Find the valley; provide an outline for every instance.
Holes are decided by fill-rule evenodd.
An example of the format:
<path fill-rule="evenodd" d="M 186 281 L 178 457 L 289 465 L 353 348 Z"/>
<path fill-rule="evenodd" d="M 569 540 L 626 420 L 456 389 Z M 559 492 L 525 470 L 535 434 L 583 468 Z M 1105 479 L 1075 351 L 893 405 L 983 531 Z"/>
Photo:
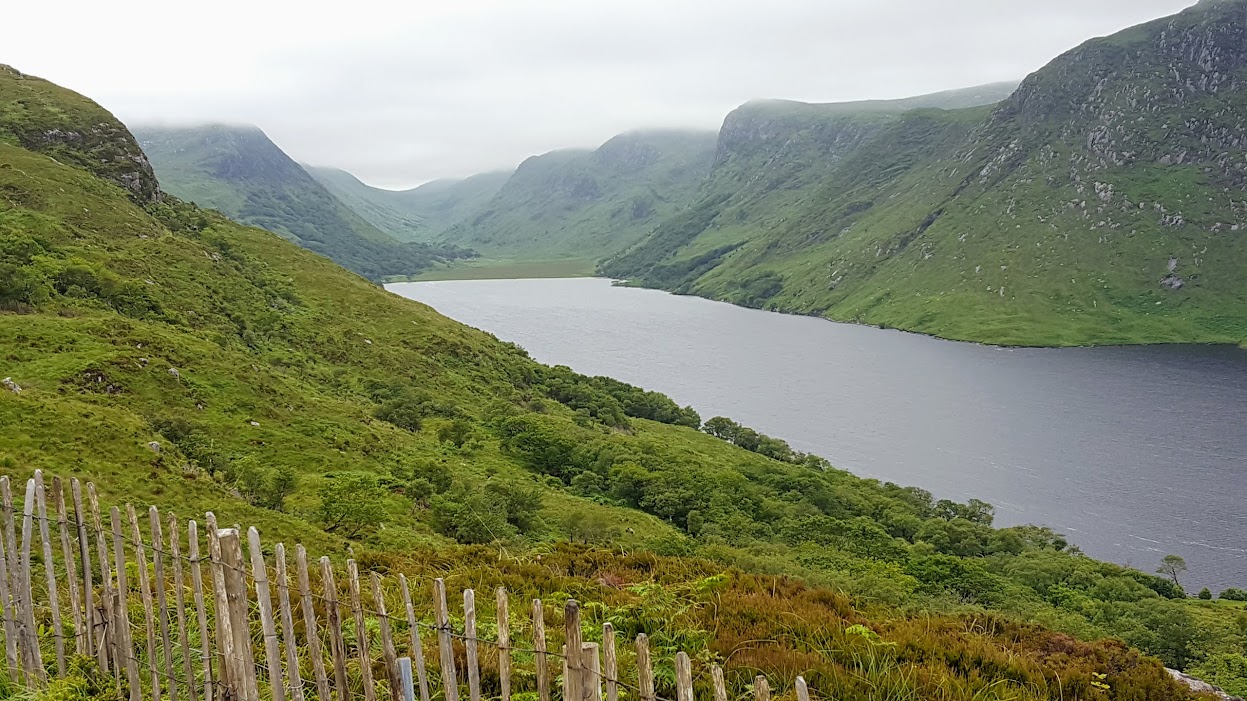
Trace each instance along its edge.
<path fill-rule="evenodd" d="M 18 486 L 28 478 L 91 481 L 113 519 L 116 577 L 99 582 L 117 632 L 153 615 L 149 576 L 165 594 L 162 565 L 125 562 L 119 510 L 127 504 L 186 515 L 212 512 L 209 550 L 230 524 L 255 524 L 268 542 L 300 543 L 326 557 L 321 567 L 412 578 L 413 586 L 504 587 L 522 596 L 584 601 L 585 625 L 555 608 L 551 654 L 564 639 L 604 640 L 604 623 L 650 638 L 658 660 L 652 692 L 623 689 L 619 699 L 769 698 L 758 676 L 775 680 L 775 701 L 808 701 L 796 678 L 813 681 L 816 701 L 1173 701 L 1247 696 L 1247 544 L 1241 538 L 1247 341 L 1247 110 L 1247 0 L 1203 0 L 1180 13 L 1083 43 L 1020 80 L 896 99 L 827 103 L 736 99 L 718 130 L 646 126 L 463 178 L 375 180 L 283 151 L 280 132 L 222 123 L 126 125 L 91 97 L 0 63 L 0 470 Z M 57 596 L 77 597 L 67 535 L 59 571 L 35 483 L 6 497 L 0 611 L 26 645 L 47 647 L 42 671 L 0 672 L 0 696 L 46 701 L 113 701 L 174 696 L 149 638 L 150 678 L 110 676 L 84 655 L 65 668 Z M 329 616 L 341 700 L 376 697 L 390 618 L 362 606 L 356 580 L 351 620 Z M 243 651 L 264 644 L 272 680 L 320 659 L 319 643 L 274 645 L 272 611 L 234 603 L 231 623 L 211 622 Z M 358 88 L 386 92 L 383 77 L 307 72 L 283 54 L 292 82 L 261 86 L 269 109 L 298 84 L 337 85 L 331 120 L 369 111 L 347 98 Z M 438 613 L 441 644 L 414 655 L 443 672 L 477 666 L 475 647 L 443 633 L 468 623 L 464 612 Z M 438 151 L 398 121 L 365 139 L 387 143 L 386 165 Z M 459 693 L 504 700 L 511 692 L 492 656 Z M 516 699 L 548 701 L 528 673 L 516 677 Z M 1175 669 L 1222 687 L 1218 695 L 1193 691 Z M 255 543 L 257 599 L 268 554 Z M 678 650 L 695 660 L 696 680 L 673 661 Z M 497 100 L 489 108 L 521 120 L 521 109 Z M 212 584 L 235 576 L 210 559 Z"/>

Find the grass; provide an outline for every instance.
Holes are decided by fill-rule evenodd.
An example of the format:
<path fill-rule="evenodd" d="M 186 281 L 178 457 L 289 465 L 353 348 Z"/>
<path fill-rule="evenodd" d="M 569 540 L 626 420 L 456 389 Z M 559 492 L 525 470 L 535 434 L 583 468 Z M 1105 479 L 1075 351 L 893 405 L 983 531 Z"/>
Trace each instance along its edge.
<path fill-rule="evenodd" d="M 455 262 L 429 270 L 408 280 L 413 281 L 503 279 L 592 277 L 594 274 L 595 263 L 590 260 L 569 260 L 523 261 L 480 259 L 474 259 Z M 393 282 L 401 280 L 389 280 Z"/>

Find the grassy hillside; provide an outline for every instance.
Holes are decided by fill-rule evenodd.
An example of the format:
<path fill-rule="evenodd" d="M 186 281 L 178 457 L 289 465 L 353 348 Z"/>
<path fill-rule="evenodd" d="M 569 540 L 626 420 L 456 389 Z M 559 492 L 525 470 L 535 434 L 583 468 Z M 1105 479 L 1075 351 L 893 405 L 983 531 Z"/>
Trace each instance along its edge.
<path fill-rule="evenodd" d="M 194 128 L 167 128 L 145 127 L 135 131 L 142 148 L 149 155 L 166 189 L 181 198 L 219 210 L 238 221 L 267 229 L 372 279 L 415 274 L 438 262 L 470 255 L 452 247 L 399 243 L 352 211 L 285 154 L 258 128 L 214 125 Z"/>
<path fill-rule="evenodd" d="M 916 111 L 894 116 L 876 111 L 842 114 L 810 127 L 752 105 L 733 115 L 724 126 L 716 169 L 703 199 L 686 213 L 663 223 L 649 240 L 602 267 L 606 273 L 647 284 L 741 303 L 992 343 L 1045 345 L 1154 342 L 1240 342 L 1247 338 L 1247 291 L 1238 282 L 1247 271 L 1244 157 L 1241 81 L 1246 65 L 1242 0 L 1221 0 L 1078 47 L 1026 79 L 1011 97 L 993 110 Z M 820 154 L 807 146 L 790 156 L 775 148 L 835 122 L 839 139 Z M 799 160 L 802 154 L 810 167 L 775 167 L 771 162 Z"/>
<path fill-rule="evenodd" d="M 479 250 L 485 256 L 526 260 L 576 259 L 595 260 L 627 247 L 648 233 L 656 222 L 679 211 L 693 196 L 708 171 L 714 148 L 714 134 L 693 132 L 636 132 L 615 137 L 594 151 L 565 150 L 531 158 L 524 162 L 492 199 L 442 235 L 441 241 Z"/>
<path fill-rule="evenodd" d="M 1238 684 L 1246 639 L 1238 602 L 1187 603 L 1178 587 L 1155 576 L 1083 557 L 1060 536 L 1038 528 L 993 529 L 989 504 L 936 502 L 922 490 L 863 480 L 723 419 L 706 421 L 659 394 L 534 363 L 519 349 L 384 291 L 267 231 L 245 226 L 171 197 L 151 202 L 110 181 L 115 163 L 83 157 L 81 168 L 14 144 L 8 121 L 0 121 L 0 344 L 7 387 L 0 390 L 0 468 L 19 478 L 35 469 L 96 480 L 107 503 L 126 499 L 187 513 L 212 509 L 225 522 L 256 523 L 272 538 L 302 541 L 324 552 L 353 543 L 359 557 L 397 569 L 471 572 L 475 582 L 508 577 L 515 592 L 548 586 L 598 595 L 630 631 L 726 664 L 737 680 L 756 670 L 782 677 L 807 669 L 828 699 L 965 699 L 1188 699 L 1155 661 L 1112 641 L 1089 642 L 1112 634 L 1173 666 L 1207 670 L 1224 683 Z M 0 75 L 0 95 L 22 88 L 85 110 L 87 101 L 7 71 Z M 539 559 L 565 538 L 599 545 Z M 451 543 L 503 543 L 506 549 L 449 549 Z"/>
<path fill-rule="evenodd" d="M 460 180 L 436 180 L 409 190 L 394 191 L 371 187 L 347 172 L 340 169 L 304 166 L 307 172 L 350 208 L 379 229 L 401 241 L 431 241 L 447 229 L 478 209 L 494 196 L 510 176 L 509 172 L 484 173 Z"/>

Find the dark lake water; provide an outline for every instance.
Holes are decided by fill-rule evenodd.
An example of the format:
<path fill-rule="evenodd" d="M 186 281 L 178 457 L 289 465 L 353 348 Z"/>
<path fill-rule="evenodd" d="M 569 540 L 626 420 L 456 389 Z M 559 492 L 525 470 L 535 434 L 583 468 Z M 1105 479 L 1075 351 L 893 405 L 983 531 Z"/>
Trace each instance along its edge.
<path fill-rule="evenodd" d="M 542 362 L 567 365 L 582 373 L 606 375 L 665 393 L 709 417 L 723 414 L 861 475 L 926 488 L 942 498 L 980 498 L 997 506 L 997 524 L 1038 523 L 1058 529 L 1090 555 L 1153 571 L 1164 554 L 1177 553 L 1188 560 L 1187 588 L 1247 586 L 1247 352 L 1232 348 L 1152 347 L 1077 349 L 1006 349 L 943 341 L 916 335 L 759 311 L 656 291 L 615 287 L 601 278 L 432 282 L 390 285 L 390 291 L 427 303 L 448 316 L 521 345 Z"/>

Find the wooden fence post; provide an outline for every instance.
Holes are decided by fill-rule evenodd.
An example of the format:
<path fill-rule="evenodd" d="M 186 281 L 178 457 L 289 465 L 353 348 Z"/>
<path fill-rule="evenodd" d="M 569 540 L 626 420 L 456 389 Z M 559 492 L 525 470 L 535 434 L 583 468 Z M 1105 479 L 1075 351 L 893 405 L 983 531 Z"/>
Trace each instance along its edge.
<path fill-rule="evenodd" d="M 691 662 L 686 652 L 677 652 L 676 661 L 677 693 L 677 701 L 694 701 L 691 668 Z"/>
<path fill-rule="evenodd" d="M 469 588 L 463 591 L 464 603 L 465 632 L 464 637 L 470 701 L 480 701 L 480 681 L 479 660 L 477 642 L 475 599 L 473 590 Z"/>
<path fill-rule="evenodd" d="M 259 697 L 255 663 L 250 642 L 251 638 L 248 617 L 248 591 L 240 535 L 236 528 L 218 530 L 216 539 L 220 553 L 220 567 L 222 571 L 228 620 L 229 648 L 225 650 L 231 673 L 228 680 L 233 686 L 238 701 L 259 701 Z M 218 621 L 222 616 L 218 612 Z"/>
<path fill-rule="evenodd" d="M 496 603 L 498 662 L 498 666 L 501 696 L 500 701 L 510 701 L 511 687 L 511 661 L 508 596 L 505 587 L 499 586 L 496 591 Z"/>
<path fill-rule="evenodd" d="M 615 633 L 613 626 L 610 622 L 604 622 L 603 627 L 603 644 L 604 670 L 606 690 L 606 701 L 618 701 L 618 666 Z"/>
<path fill-rule="evenodd" d="M 331 564 L 328 557 L 321 557 L 320 562 L 323 586 L 326 599 L 327 619 L 327 625 L 330 632 L 331 650 L 334 663 L 335 682 L 340 701 L 350 701 L 349 691 L 346 673 L 345 645 L 342 633 L 342 622 L 337 592 Z"/>
<path fill-rule="evenodd" d="M 149 507 L 149 522 L 152 540 L 154 586 L 156 606 L 161 638 L 161 650 L 164 656 L 164 664 L 169 692 L 170 701 L 176 701 L 178 691 L 173 656 L 172 638 L 171 638 L 164 563 L 165 559 L 163 535 L 158 509 L 154 505 Z M 188 679 L 188 684 L 193 683 Z"/>
<path fill-rule="evenodd" d="M 728 701 L 723 671 L 719 665 L 714 665 L 711 669 L 712 682 L 714 697 L 714 701 Z"/>
<path fill-rule="evenodd" d="M 331 701 L 331 693 L 324 665 L 323 650 L 319 635 L 311 591 L 306 549 L 299 543 L 296 547 L 296 565 L 300 596 L 300 601 L 305 627 L 305 635 L 311 659 L 319 701 Z"/>
<path fill-rule="evenodd" d="M 76 560 L 69 535 L 67 512 L 63 481 L 58 477 L 54 477 L 52 483 L 54 504 L 56 510 L 58 530 L 65 570 L 66 583 L 68 590 L 71 613 L 74 623 L 74 653 L 79 654 L 86 653 L 86 645 L 83 634 L 84 628 Z"/>
<path fill-rule="evenodd" d="M 444 580 L 437 577 L 434 581 L 434 592 L 435 622 L 438 629 L 440 659 L 442 672 L 443 690 L 445 701 L 458 701 L 458 692 L 457 679 L 453 654 L 452 639 Z"/>
<path fill-rule="evenodd" d="M 212 638 L 207 620 L 199 544 L 198 527 L 196 520 L 190 520 L 187 525 L 188 539 L 188 554 L 191 566 L 193 593 L 195 600 L 197 624 L 199 629 L 199 637 L 201 648 L 201 662 L 204 676 L 203 701 L 214 701 L 214 677 L 212 669 Z M 218 619 L 222 612 L 218 610 L 217 615 Z"/>
<path fill-rule="evenodd" d="M 51 612 L 52 633 L 54 640 L 58 676 L 64 676 L 66 669 L 64 631 L 59 603 L 58 585 L 55 570 L 46 501 L 46 489 L 41 470 L 35 470 L 35 476 L 37 515 L 46 580 L 47 595 Z"/>
<path fill-rule="evenodd" d="M 41 651 L 37 637 L 37 629 L 34 617 L 34 605 L 31 566 L 31 556 L 33 532 L 33 520 L 36 490 L 34 479 L 29 479 L 27 483 L 26 496 L 23 506 L 22 539 L 22 547 L 19 563 L 19 576 L 21 580 L 21 597 L 23 608 L 23 621 L 24 631 L 22 636 L 25 648 L 23 656 L 27 666 L 27 678 L 36 682 L 46 681 L 46 673 L 43 667 Z"/>
<path fill-rule="evenodd" d="M 420 701 L 430 701 L 426 667 L 422 649 L 419 625 L 416 619 L 406 576 L 400 573 L 399 577 L 400 589 L 405 605 L 411 643 L 410 656 L 414 659 L 416 671 L 416 677 L 420 693 Z"/>
<path fill-rule="evenodd" d="M 582 648 L 582 634 L 580 624 L 580 613 L 578 601 L 569 598 L 565 606 L 565 648 L 566 670 L 563 687 L 564 691 L 563 697 L 564 701 L 581 701 L 584 697 L 583 677 L 584 671 Z"/>
<path fill-rule="evenodd" d="M 635 643 L 636 649 L 639 693 L 641 701 L 655 701 L 656 697 L 655 692 L 651 655 L 647 635 L 643 633 L 637 635 Z"/>
<path fill-rule="evenodd" d="M 533 634 L 535 652 L 535 663 L 539 701 L 550 701 L 550 683 L 548 669 L 548 661 L 546 635 L 544 621 L 544 608 L 540 599 L 534 599 L 532 604 Z"/>
<path fill-rule="evenodd" d="M 186 682 L 189 701 L 196 701 L 197 695 L 194 667 L 189 639 L 189 633 L 185 605 L 185 582 L 180 547 L 180 538 L 176 514 L 170 513 L 168 518 L 169 534 L 170 558 L 173 568 L 173 584 L 175 599 L 175 618 L 179 634 L 179 647 L 183 660 L 183 671 Z"/>
<path fill-rule="evenodd" d="M 810 701 L 810 697 L 807 684 L 803 677 L 799 675 L 797 676 L 795 684 L 797 697 L 798 701 Z"/>
<path fill-rule="evenodd" d="M 602 689 L 601 680 L 602 674 L 601 653 L 600 646 L 596 643 L 587 643 L 582 643 L 583 687 L 584 698 L 590 701 L 602 701 Z"/>
<path fill-rule="evenodd" d="M 152 594 L 147 569 L 145 551 L 135 509 L 127 503 L 127 514 L 132 530 L 141 598 L 144 612 L 146 640 L 146 651 L 152 686 L 151 692 L 153 701 L 159 701 L 161 684 L 159 665 L 157 658 L 155 641 L 156 629 Z"/>
<path fill-rule="evenodd" d="M 372 572 L 371 577 L 372 592 L 378 618 L 381 643 L 392 701 L 401 701 L 402 691 L 402 685 L 397 664 L 397 657 L 393 641 L 389 618 L 384 599 L 381 579 L 379 574 Z"/>
<path fill-rule="evenodd" d="M 756 675 L 754 683 L 754 689 L 755 701 L 769 701 L 770 697 L 770 692 L 768 680 L 764 675 Z"/>
<path fill-rule="evenodd" d="M 3 606 L 6 661 L 10 680 L 17 684 L 22 683 L 22 674 L 20 669 L 16 643 L 17 627 L 15 600 L 10 594 L 12 585 L 11 574 L 16 564 L 12 558 L 17 555 L 14 549 L 6 544 L 11 539 L 12 525 L 12 507 L 7 476 L 0 478 L 0 484 L 4 494 L 3 513 L 0 518 L 4 532 L 0 536 L 0 602 Z"/>
<path fill-rule="evenodd" d="M 97 555 L 100 566 L 102 605 L 102 618 L 101 633 L 97 642 L 102 669 L 107 671 L 110 657 L 113 663 L 114 674 L 119 688 L 123 666 L 119 654 L 115 626 L 116 618 L 114 610 L 115 595 L 109 557 L 107 540 L 103 526 L 96 489 L 94 483 L 87 483 L 87 489 L 92 521 L 96 534 Z"/>
<path fill-rule="evenodd" d="M 369 645 L 369 637 L 363 610 L 357 562 L 350 558 L 347 562 L 350 592 L 356 631 L 357 653 L 360 660 L 361 676 L 364 689 L 365 701 L 375 701 L 375 690 L 371 666 L 371 659 Z"/>
<path fill-rule="evenodd" d="M 108 672 L 107 657 L 96 645 L 95 635 L 97 614 L 94 596 L 94 579 L 89 538 L 83 501 L 81 483 L 74 477 L 71 481 L 71 495 L 74 508 L 74 518 L 78 534 L 79 552 L 84 590 L 83 594 L 85 653 L 90 656 L 97 656 L 103 672 Z"/>
<path fill-rule="evenodd" d="M 299 661 L 290 598 L 285 545 L 278 542 L 275 546 L 276 582 L 281 622 L 282 642 L 286 652 L 287 673 L 290 681 L 291 694 L 294 701 L 304 701 L 303 684 L 299 666 Z M 309 650 L 309 655 L 316 656 L 320 650 Z"/>
<path fill-rule="evenodd" d="M 110 517 L 112 529 L 114 563 L 116 572 L 116 586 L 113 613 L 114 641 L 118 666 L 124 658 L 131 701 L 141 701 L 142 693 L 138 662 L 131 639 L 129 619 L 128 590 L 128 580 L 126 570 L 124 538 L 122 532 L 120 510 L 116 505 L 110 508 Z"/>
<path fill-rule="evenodd" d="M 247 533 L 252 572 L 261 620 L 264 649 L 269 677 L 270 690 L 274 701 L 285 701 L 285 687 L 281 664 L 281 655 L 278 642 L 278 635 L 273 614 L 271 592 L 267 574 L 267 570 L 257 529 L 251 526 Z"/>

